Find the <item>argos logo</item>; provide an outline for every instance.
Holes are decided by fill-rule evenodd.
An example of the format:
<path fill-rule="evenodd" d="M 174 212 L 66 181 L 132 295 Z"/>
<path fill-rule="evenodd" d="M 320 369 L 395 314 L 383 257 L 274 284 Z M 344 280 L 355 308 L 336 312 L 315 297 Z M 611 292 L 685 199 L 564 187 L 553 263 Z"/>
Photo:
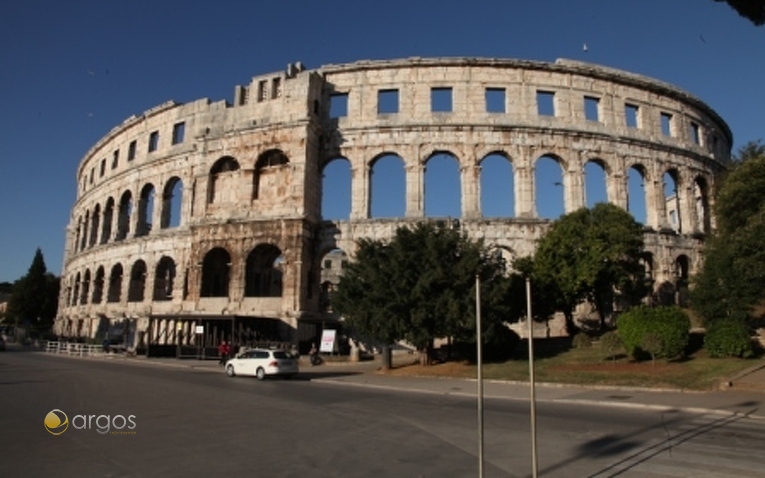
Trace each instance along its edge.
<path fill-rule="evenodd" d="M 44 420 L 44 425 L 46 430 L 53 435 L 62 435 L 70 426 L 77 430 L 90 430 L 94 429 L 99 433 L 103 435 L 109 434 L 116 435 L 132 435 L 136 434 L 135 430 L 137 426 L 135 414 L 126 416 L 122 415 L 84 415 L 82 414 L 74 415 L 70 421 L 66 413 L 58 409 L 54 409 L 47 414 Z"/>

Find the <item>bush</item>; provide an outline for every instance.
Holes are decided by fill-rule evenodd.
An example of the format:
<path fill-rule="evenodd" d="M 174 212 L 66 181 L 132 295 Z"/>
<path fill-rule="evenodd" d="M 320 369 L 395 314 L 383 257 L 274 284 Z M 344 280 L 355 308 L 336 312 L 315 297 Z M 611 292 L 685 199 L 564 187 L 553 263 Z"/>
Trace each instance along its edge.
<path fill-rule="evenodd" d="M 616 331 L 609 331 L 602 335 L 600 339 L 600 346 L 602 350 L 606 353 L 606 358 L 611 358 L 615 361 L 617 353 L 623 348 L 622 340 L 619 335 Z"/>
<path fill-rule="evenodd" d="M 491 362 L 498 362 L 505 361 L 512 358 L 520 342 L 520 336 L 514 331 L 508 327 L 503 325 L 498 325 L 497 327 L 486 333 L 482 349 L 482 357 L 484 361 Z M 477 360 L 476 345 L 475 341 L 459 341 L 452 344 L 453 358 L 459 358 L 466 359 L 474 363 Z"/>
<path fill-rule="evenodd" d="M 749 326 L 744 321 L 738 320 L 716 320 L 708 329 L 704 339 L 704 346 L 709 356 L 714 358 L 737 357 L 748 358 L 753 356 L 755 352 L 754 344 L 751 338 Z"/>
<path fill-rule="evenodd" d="M 572 344 L 572 348 L 590 348 L 592 345 L 592 341 L 591 337 L 587 334 L 583 332 L 579 332 L 573 337 Z"/>
<path fill-rule="evenodd" d="M 644 306 L 635 307 L 620 315 L 617 321 L 617 328 L 627 353 L 637 359 L 641 359 L 648 353 L 654 358 L 673 358 L 683 354 L 689 342 L 690 321 L 687 315 L 679 308 L 675 306 L 659 307 L 652 308 Z M 654 335 L 661 341 L 661 347 L 656 346 L 656 340 L 651 339 L 651 351 L 644 349 L 644 341 L 649 334 Z"/>

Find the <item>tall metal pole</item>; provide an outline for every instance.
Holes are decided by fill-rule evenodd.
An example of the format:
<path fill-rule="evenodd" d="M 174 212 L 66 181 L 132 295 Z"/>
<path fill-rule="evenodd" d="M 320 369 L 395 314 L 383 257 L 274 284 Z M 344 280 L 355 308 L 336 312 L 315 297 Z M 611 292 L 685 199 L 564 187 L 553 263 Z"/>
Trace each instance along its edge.
<path fill-rule="evenodd" d="M 482 348 L 482 334 L 481 315 L 480 292 L 480 281 L 479 274 L 476 274 L 476 327 L 477 333 L 476 337 L 477 347 L 477 393 L 478 401 L 477 405 L 478 415 L 478 455 L 479 459 L 478 468 L 478 474 L 479 478 L 483 478 L 484 474 L 483 468 L 484 460 L 484 453 L 483 449 L 484 441 L 484 423 L 483 400 Z"/>
<path fill-rule="evenodd" d="M 534 364 L 533 337 L 532 315 L 531 308 L 531 291 L 530 280 L 527 276 L 526 282 L 527 317 L 528 333 L 529 369 L 530 395 L 530 402 L 531 406 L 530 413 L 531 418 L 532 474 L 532 478 L 537 478 L 538 474 L 537 455 L 537 442 L 536 421 L 535 386 Z"/>

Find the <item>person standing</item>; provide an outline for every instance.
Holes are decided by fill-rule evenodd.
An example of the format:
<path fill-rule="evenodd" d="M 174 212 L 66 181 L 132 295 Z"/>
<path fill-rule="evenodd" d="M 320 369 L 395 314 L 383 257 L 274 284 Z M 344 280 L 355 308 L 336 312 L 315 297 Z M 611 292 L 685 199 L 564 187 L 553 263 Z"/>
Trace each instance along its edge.
<path fill-rule="evenodd" d="M 230 347 L 224 339 L 218 347 L 219 357 L 219 365 L 223 366 L 228 359 L 230 352 Z"/>

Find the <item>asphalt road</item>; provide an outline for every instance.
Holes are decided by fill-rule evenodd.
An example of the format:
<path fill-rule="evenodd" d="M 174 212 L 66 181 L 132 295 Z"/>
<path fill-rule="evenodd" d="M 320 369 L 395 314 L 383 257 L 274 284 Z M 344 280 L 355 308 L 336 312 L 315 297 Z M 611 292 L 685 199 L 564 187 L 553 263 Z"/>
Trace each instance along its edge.
<path fill-rule="evenodd" d="M 117 477 L 140 476 L 291 476 L 478 477 L 478 420 L 474 398 L 352 387 L 309 380 L 316 375 L 305 374 L 292 380 L 229 379 L 221 372 L 62 357 L 28 352 L 0 353 L 0 476 L 84 476 Z M 743 417 L 551 403 L 538 404 L 538 476 L 552 477 L 607 476 L 642 477 L 661 476 L 726 477 L 765 477 L 765 423 Z M 484 472 L 487 477 L 531 476 L 529 406 L 523 402 L 494 399 L 484 403 Z M 55 409 L 65 412 L 70 422 L 66 432 L 54 436 L 43 426 L 47 414 Z"/>

